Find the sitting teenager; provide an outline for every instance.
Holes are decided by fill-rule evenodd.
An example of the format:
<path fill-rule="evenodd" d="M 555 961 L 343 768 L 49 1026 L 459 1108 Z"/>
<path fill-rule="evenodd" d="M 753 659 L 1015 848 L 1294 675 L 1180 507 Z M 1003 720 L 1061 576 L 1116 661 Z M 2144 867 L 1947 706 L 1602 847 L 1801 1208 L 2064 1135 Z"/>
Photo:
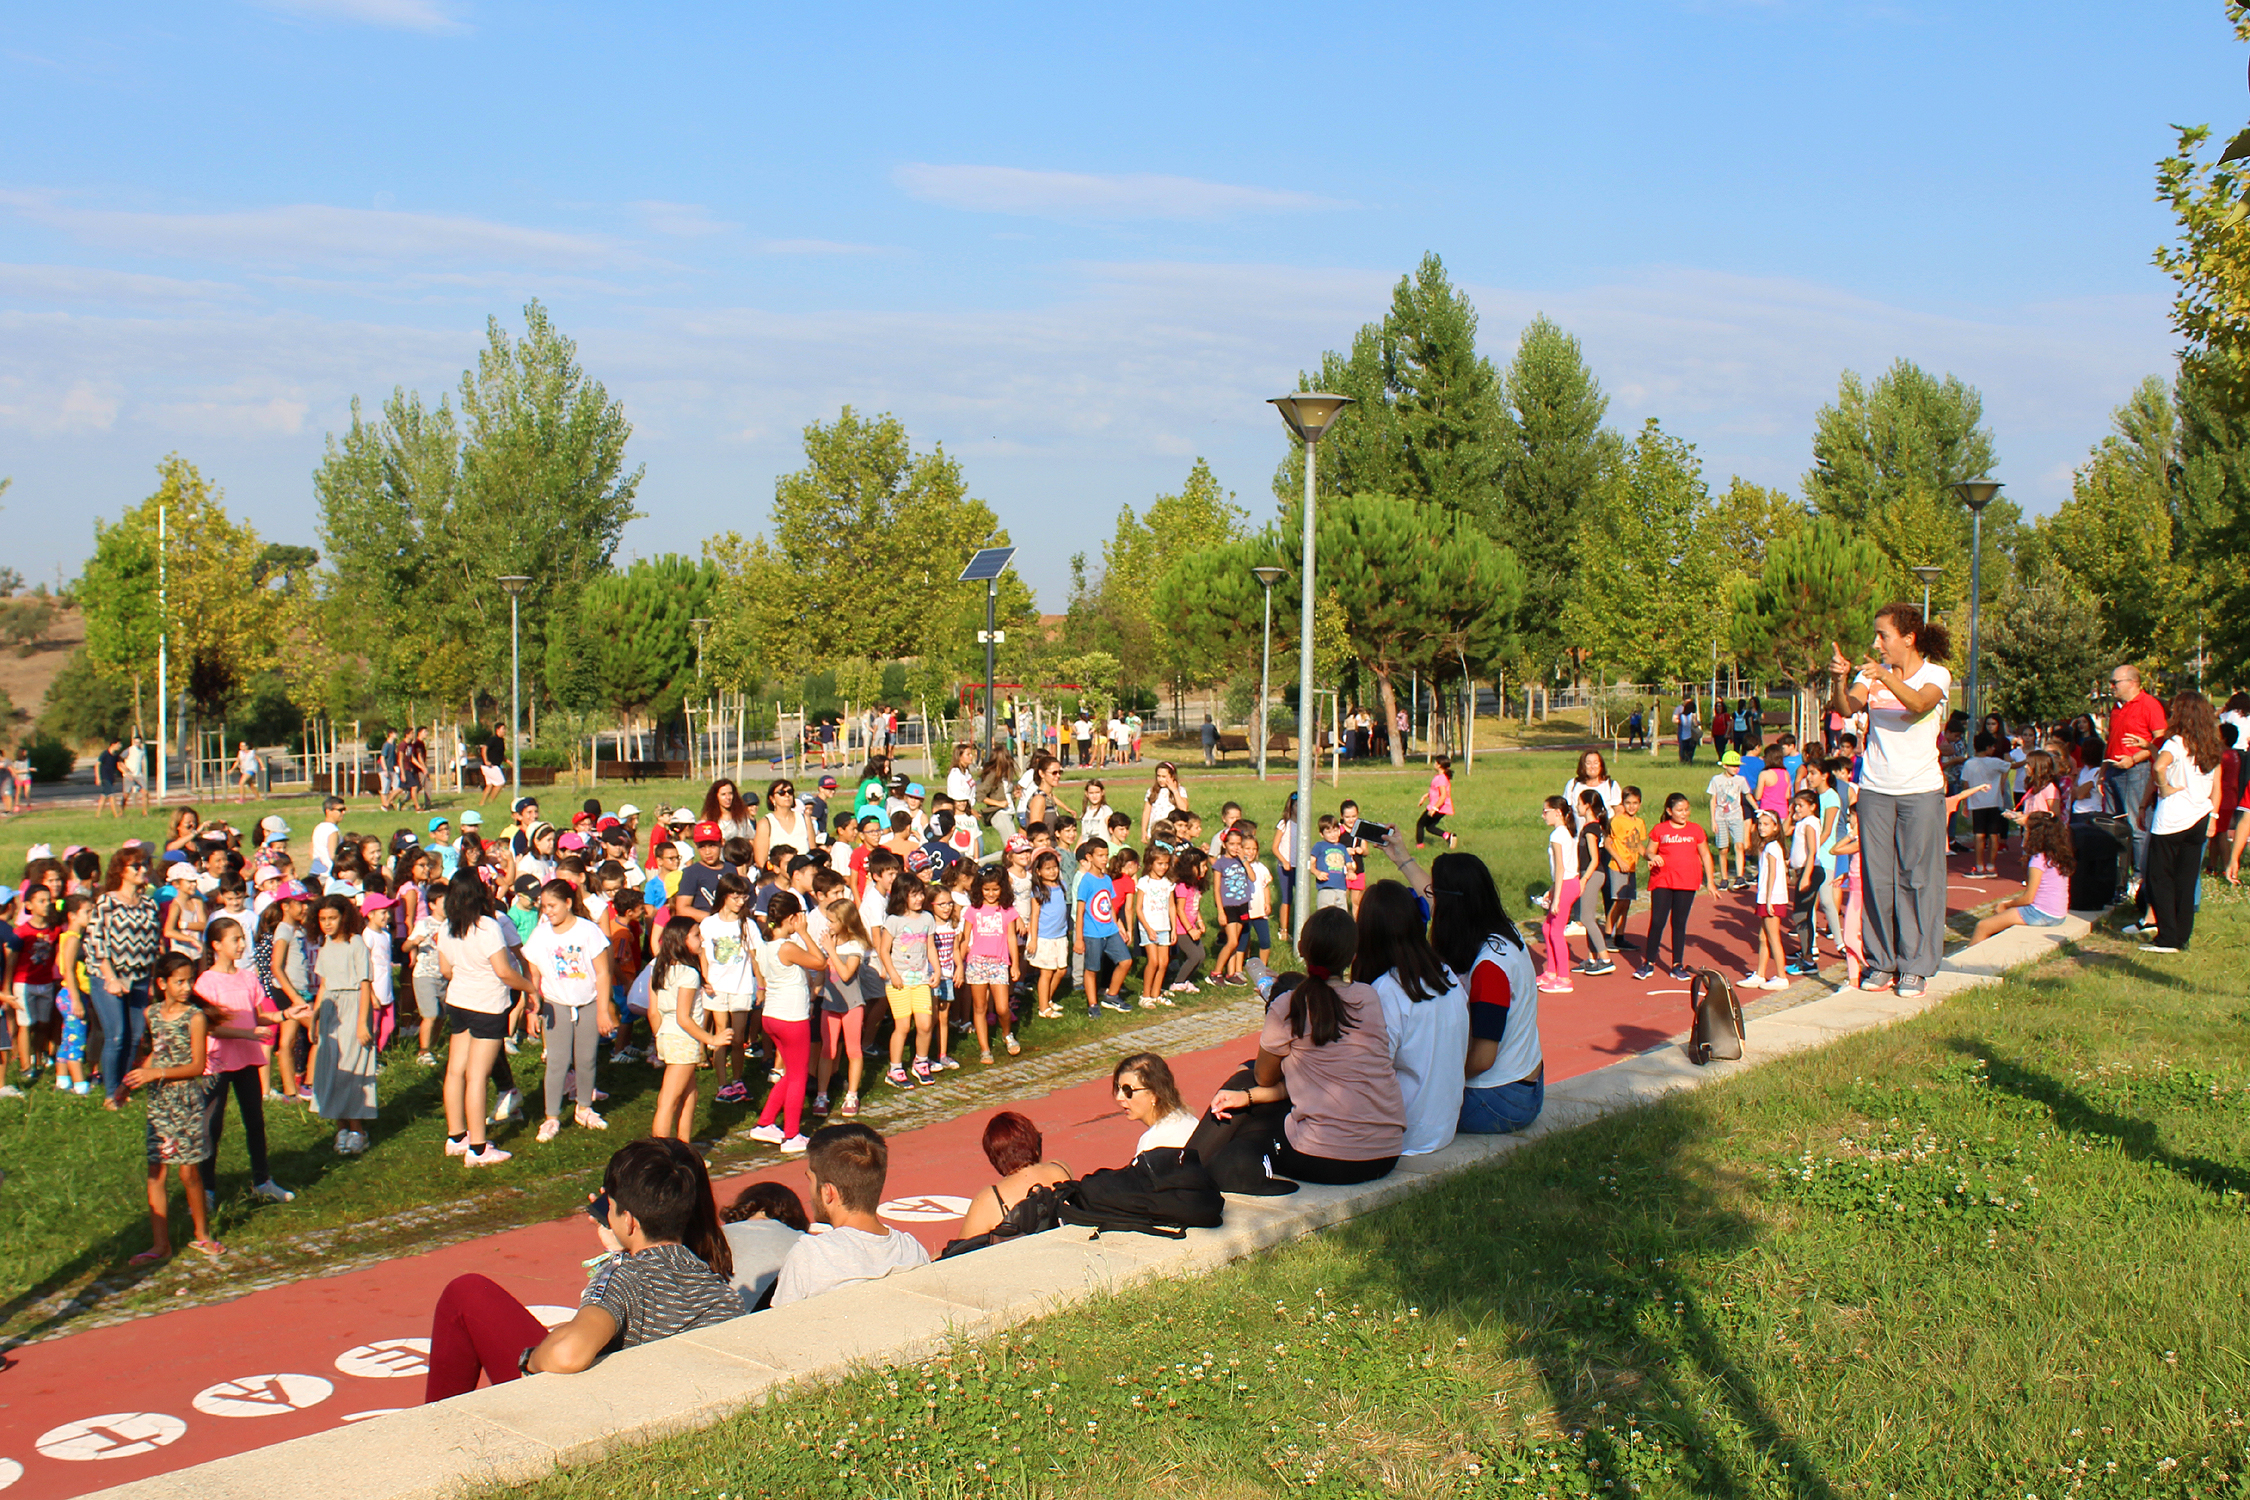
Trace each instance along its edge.
<path fill-rule="evenodd" d="M 1544 1067 L 1538 1024 L 1537 969 L 1515 925 L 1507 914 L 1485 863 L 1473 854 L 1447 853 L 1433 862 L 1430 946 L 1454 974 L 1466 978 L 1470 1035 L 1458 1129 L 1471 1134 L 1512 1133 L 1526 1128 L 1537 1119 L 1544 1101 Z"/>
<path fill-rule="evenodd" d="M 738 1317 L 744 1308 L 729 1280 L 733 1265 L 703 1163 L 688 1146 L 673 1140 L 641 1139 L 614 1153 L 605 1171 L 603 1191 L 589 1209 L 609 1256 L 598 1265 L 574 1317 L 551 1332 L 516 1299 L 484 1275 L 466 1274 L 450 1282 L 437 1301 L 431 1334 L 425 1401 L 434 1403 L 475 1389 L 481 1375 L 497 1385 L 526 1374 L 583 1372 L 605 1354 Z"/>
<path fill-rule="evenodd" d="M 1300 944 L 1307 972 L 1278 977 L 1266 1011 L 1255 1062 L 1214 1094 L 1205 1126 L 1229 1120 L 1237 1110 L 1273 1117 L 1267 1106 L 1287 1106 L 1266 1142 L 1246 1131 L 1227 1144 L 1227 1152 L 1237 1157 L 1262 1146 L 1267 1176 L 1298 1182 L 1353 1184 L 1381 1179 L 1394 1169 L 1405 1141 L 1406 1113 L 1387 1038 L 1382 1000 L 1371 986 L 1345 980 L 1357 947 L 1357 925 L 1345 907 L 1319 909 L 1307 922 Z M 1205 1158 L 1221 1187 L 1232 1191 L 1240 1177 L 1207 1153 Z"/>
<path fill-rule="evenodd" d="M 993 1169 L 1003 1175 L 995 1185 L 974 1197 L 962 1221 L 960 1237 L 964 1239 L 990 1233 L 1007 1218 L 1033 1189 L 1042 1186 L 1053 1188 L 1071 1180 L 1072 1173 L 1065 1163 L 1043 1160 L 1043 1135 L 1029 1118 L 1010 1109 L 996 1113 L 983 1132 L 982 1148 Z"/>
<path fill-rule="evenodd" d="M 771 1304 L 777 1308 L 824 1293 L 929 1263 L 929 1254 L 912 1235 L 890 1229 L 877 1215 L 887 1176 L 888 1146 L 880 1134 L 862 1123 L 829 1124 L 812 1134 L 805 1157 L 813 1215 L 831 1228 L 826 1233 L 808 1236 L 794 1247 L 780 1268 Z"/>
<path fill-rule="evenodd" d="M 1151 1051 L 1127 1055 L 1113 1068 L 1113 1093 L 1126 1117 L 1144 1127 L 1134 1151 L 1135 1156 L 1152 1149 L 1185 1147 L 1196 1129 L 1197 1117 L 1185 1109 L 1175 1079 L 1165 1059 Z"/>
<path fill-rule="evenodd" d="M 730 1279 L 746 1312 L 758 1310 L 773 1289 L 781 1264 L 811 1229 L 807 1211 L 796 1193 L 782 1183 L 759 1182 L 747 1185 L 720 1215 L 733 1263 Z"/>
<path fill-rule="evenodd" d="M 1458 1128 L 1465 1077 L 1463 1066 L 1471 1038 L 1468 998 L 1461 984 L 1432 948 L 1424 929 L 1425 917 L 1414 893 L 1396 880 L 1373 882 L 1363 894 L 1358 913 L 1358 944 L 1351 971 L 1354 981 L 1371 986 L 1380 1000 L 1389 1050 L 1405 1114 L 1406 1128 L 1400 1155 L 1415 1156 L 1438 1151 L 1451 1142 Z"/>

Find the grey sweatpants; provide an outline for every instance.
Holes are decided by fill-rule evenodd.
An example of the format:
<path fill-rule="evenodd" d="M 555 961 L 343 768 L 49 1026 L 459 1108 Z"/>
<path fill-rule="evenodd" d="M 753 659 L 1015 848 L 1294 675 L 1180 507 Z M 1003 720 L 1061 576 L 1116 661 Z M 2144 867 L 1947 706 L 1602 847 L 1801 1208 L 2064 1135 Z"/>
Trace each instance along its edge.
<path fill-rule="evenodd" d="M 1608 948 L 1603 936 L 1607 883 L 1600 871 L 1595 871 L 1588 877 L 1583 877 L 1577 905 L 1577 919 L 1585 929 L 1590 962 L 1597 963 L 1606 961 Z"/>
<path fill-rule="evenodd" d="M 1864 938 L 1868 971 L 1927 979 L 1938 972 L 1945 933 L 1947 831 L 1943 791 L 1897 796 L 1861 790 L 1856 803 L 1861 850 L 1860 861 L 1864 893 Z"/>
<path fill-rule="evenodd" d="M 560 1118 L 566 1075 L 572 1067 L 576 1067 L 575 1099 L 578 1106 L 594 1110 L 594 1069 L 598 1027 L 598 1005 L 592 1002 L 575 1007 L 551 1004 L 544 1006 L 545 1110 L 547 1118 Z"/>

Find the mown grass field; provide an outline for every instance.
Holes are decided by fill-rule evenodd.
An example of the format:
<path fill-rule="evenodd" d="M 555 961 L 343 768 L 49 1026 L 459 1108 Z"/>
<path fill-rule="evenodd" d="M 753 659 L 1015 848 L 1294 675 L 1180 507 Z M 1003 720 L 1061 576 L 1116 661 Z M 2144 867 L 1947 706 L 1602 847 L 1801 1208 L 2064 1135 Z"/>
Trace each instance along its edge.
<path fill-rule="evenodd" d="M 1205 1278 L 1140 1288 L 911 1368 L 868 1373 L 515 1491 L 533 1500 L 613 1496 L 1538 1496 L 2211 1497 L 2250 1494 L 2250 1288 L 2250 1092 L 2243 985 L 2250 908 L 2211 886 L 2193 954 L 2159 961 L 2105 937 L 1919 1018 L 1542 1140 L 1393 1207 Z"/>

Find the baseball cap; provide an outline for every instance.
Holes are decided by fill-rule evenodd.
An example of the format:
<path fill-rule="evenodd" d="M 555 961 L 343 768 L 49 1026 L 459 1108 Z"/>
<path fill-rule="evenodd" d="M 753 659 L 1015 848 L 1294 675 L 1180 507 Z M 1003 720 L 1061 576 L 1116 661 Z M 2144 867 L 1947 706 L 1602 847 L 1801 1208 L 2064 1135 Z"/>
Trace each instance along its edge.
<path fill-rule="evenodd" d="M 1739 766 L 1742 758 L 1737 751 L 1729 749 L 1720 756 L 1721 764 L 1729 766 Z"/>
<path fill-rule="evenodd" d="M 17 894 L 16 888 L 0 882 L 0 906 L 4 906 L 15 898 Z"/>
<path fill-rule="evenodd" d="M 519 813 L 529 808 L 538 807 L 538 799 L 531 797 L 519 797 L 512 803 L 512 811 Z"/>
<path fill-rule="evenodd" d="M 379 892 L 369 892 L 362 895 L 359 903 L 362 912 L 370 914 L 391 908 L 399 904 L 394 898 Z"/>
<path fill-rule="evenodd" d="M 935 862 L 934 858 L 926 848 L 917 847 L 907 852 L 905 860 L 905 868 L 908 873 L 918 876 L 926 874 Z"/>
<path fill-rule="evenodd" d="M 587 841 L 583 835 L 575 830 L 561 835 L 558 839 L 557 844 L 558 850 L 583 850 L 587 845 Z"/>
<path fill-rule="evenodd" d="M 837 779 L 831 775 L 824 775 L 818 779 L 818 789 L 825 791 L 832 791 L 837 789 L 838 785 Z"/>
<path fill-rule="evenodd" d="M 919 798 L 927 796 L 924 787 L 918 783 L 909 783 L 905 790 L 905 796 L 912 798 Z"/>
<path fill-rule="evenodd" d="M 1034 847 L 1029 839 L 1018 834 L 1009 836 L 1004 847 L 1006 853 L 1026 852 Z"/>
<path fill-rule="evenodd" d="M 441 815 L 430 818 L 427 827 L 427 831 L 433 833 L 439 830 L 450 826 L 450 821 L 447 817 Z"/>
<path fill-rule="evenodd" d="M 616 810 L 615 818 L 620 821 L 640 815 L 641 811 L 635 804 L 627 803 L 622 805 Z"/>
<path fill-rule="evenodd" d="M 511 889 L 516 895 L 536 895 L 541 888 L 541 883 L 536 876 L 526 874 L 518 877 L 514 882 Z"/>
<path fill-rule="evenodd" d="M 461 817 L 461 824 L 464 828 L 475 827 L 481 827 L 483 820 L 481 813 L 473 808 L 464 812 Z"/>
<path fill-rule="evenodd" d="M 620 819 L 612 815 L 605 815 L 596 824 L 597 831 L 604 834 L 622 827 Z"/>
<path fill-rule="evenodd" d="M 717 823 L 708 821 L 695 823 L 692 834 L 692 841 L 699 845 L 707 843 L 724 843 L 724 837 Z"/>
<path fill-rule="evenodd" d="M 687 808 L 675 808 L 665 815 L 665 822 L 672 825 L 693 824 L 696 820 L 695 814 Z"/>
<path fill-rule="evenodd" d="M 260 839 L 265 842 L 271 842 L 276 839 L 290 837 L 292 832 L 288 824 L 278 815 L 270 815 L 260 821 Z"/>
<path fill-rule="evenodd" d="M 25 858 L 27 862 L 54 858 L 52 846 L 46 843 L 39 843 L 27 847 Z"/>
<path fill-rule="evenodd" d="M 280 871 L 275 867 L 268 864 L 261 864 L 252 871 L 251 884 L 255 886 L 269 880 L 275 880 L 280 878 Z"/>
<path fill-rule="evenodd" d="M 291 879 L 277 886 L 272 894 L 275 900 L 308 899 L 310 894 L 304 885 Z"/>

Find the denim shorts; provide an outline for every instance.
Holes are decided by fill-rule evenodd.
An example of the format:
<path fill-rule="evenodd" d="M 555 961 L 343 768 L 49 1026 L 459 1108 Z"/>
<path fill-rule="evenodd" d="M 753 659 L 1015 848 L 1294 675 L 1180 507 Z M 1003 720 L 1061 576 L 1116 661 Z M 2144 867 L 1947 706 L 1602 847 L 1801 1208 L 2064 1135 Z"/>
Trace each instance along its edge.
<path fill-rule="evenodd" d="M 1105 962 L 1128 967 L 1134 962 L 1131 952 L 1120 933 L 1113 932 L 1096 936 L 1089 935 L 1085 939 L 1084 972 L 1098 971 Z"/>
<path fill-rule="evenodd" d="M 1544 1104 L 1544 1078 L 1534 1081 L 1522 1081 L 1493 1087 L 1465 1089 L 1458 1127 L 1461 1132 L 1472 1134 L 1505 1134 L 1525 1129 L 1537 1119 Z"/>
<path fill-rule="evenodd" d="M 2032 906 L 2028 905 L 2018 909 L 2024 925 L 2035 927 L 2052 927 L 2060 925 L 2066 919 L 2061 915 L 2050 915 Z"/>

